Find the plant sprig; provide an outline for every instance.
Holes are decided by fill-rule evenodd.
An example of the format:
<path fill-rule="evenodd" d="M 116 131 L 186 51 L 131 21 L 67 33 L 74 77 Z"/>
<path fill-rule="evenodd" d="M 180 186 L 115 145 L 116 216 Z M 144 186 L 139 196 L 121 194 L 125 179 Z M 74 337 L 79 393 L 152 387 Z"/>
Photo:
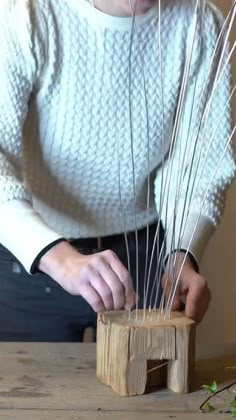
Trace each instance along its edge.
<path fill-rule="evenodd" d="M 231 412 L 231 416 L 234 417 L 236 417 L 236 401 L 230 401 L 229 406 L 229 411 Z"/>
<path fill-rule="evenodd" d="M 232 386 L 236 385 L 236 381 L 235 381 L 220 389 L 219 389 L 217 384 L 214 380 L 211 384 L 202 386 L 203 389 L 207 390 L 207 391 L 209 395 L 202 403 L 199 408 L 200 411 L 203 412 L 209 413 L 215 411 L 216 407 L 210 402 L 212 398 L 226 390 L 229 390 Z M 224 412 L 227 412 L 231 414 L 231 416 L 236 418 L 236 401 L 235 399 L 232 401 L 227 401 L 227 406 L 228 404 L 227 410 Z"/>
<path fill-rule="evenodd" d="M 215 394 L 218 390 L 218 386 L 215 380 L 214 382 L 213 380 L 212 384 L 208 385 L 203 385 L 202 388 L 206 390 L 211 394 Z"/>

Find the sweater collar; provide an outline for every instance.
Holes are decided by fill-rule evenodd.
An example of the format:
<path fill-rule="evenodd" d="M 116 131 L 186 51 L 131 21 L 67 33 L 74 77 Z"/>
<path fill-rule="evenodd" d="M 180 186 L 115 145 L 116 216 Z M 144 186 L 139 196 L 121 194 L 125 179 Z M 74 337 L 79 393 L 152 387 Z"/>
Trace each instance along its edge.
<path fill-rule="evenodd" d="M 84 0 L 67 0 L 70 5 L 79 12 L 80 16 L 86 18 L 91 24 L 95 25 L 99 24 L 99 27 L 104 30 L 107 29 L 124 31 L 131 30 L 133 22 L 133 17 L 120 17 L 109 15 L 99 10 L 94 8 L 88 1 Z M 149 11 L 142 15 L 135 16 L 135 26 L 144 26 L 148 23 L 155 17 L 158 15 L 158 9 L 156 4 Z"/>

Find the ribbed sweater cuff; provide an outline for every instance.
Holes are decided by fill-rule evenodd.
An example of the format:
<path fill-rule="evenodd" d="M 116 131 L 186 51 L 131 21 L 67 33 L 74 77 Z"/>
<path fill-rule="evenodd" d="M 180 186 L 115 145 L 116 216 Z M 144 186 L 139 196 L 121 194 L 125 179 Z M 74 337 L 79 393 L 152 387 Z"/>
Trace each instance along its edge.
<path fill-rule="evenodd" d="M 34 262 L 38 255 L 48 246 L 58 240 L 62 240 L 62 236 L 52 230 L 34 210 L 30 203 L 22 200 L 12 200 L 0 206 L 0 241 L 23 265 L 27 272 L 31 274 L 31 269 Z"/>
<path fill-rule="evenodd" d="M 182 239 L 180 243 L 178 241 L 181 230 L 181 226 L 178 220 L 177 220 L 175 228 L 175 243 L 172 242 L 172 228 L 167 232 L 166 249 L 166 256 L 170 255 L 174 251 L 181 251 L 188 252 L 192 257 L 195 261 L 196 266 L 198 267 L 202 256 L 208 242 L 214 231 L 214 226 L 212 222 L 209 218 L 201 215 L 200 219 L 198 214 L 191 214 L 189 216 L 183 232 L 182 228 Z"/>
<path fill-rule="evenodd" d="M 63 238 L 60 238 L 56 240 L 49 244 L 40 251 L 40 252 L 34 260 L 30 268 L 30 273 L 33 274 L 34 274 L 40 271 L 38 268 L 38 265 L 42 257 L 51 249 L 58 244 L 62 242 L 67 241 Z"/>

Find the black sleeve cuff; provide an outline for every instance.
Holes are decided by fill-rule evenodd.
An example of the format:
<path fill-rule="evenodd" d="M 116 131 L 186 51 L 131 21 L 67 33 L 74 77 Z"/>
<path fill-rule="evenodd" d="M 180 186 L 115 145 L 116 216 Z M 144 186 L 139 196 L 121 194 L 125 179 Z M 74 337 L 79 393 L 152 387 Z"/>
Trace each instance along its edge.
<path fill-rule="evenodd" d="M 188 252 L 184 249 L 180 249 L 179 251 L 183 253 L 187 254 L 190 259 L 193 266 L 193 267 L 198 274 L 199 272 L 199 266 L 196 259 L 192 253 L 188 251 Z"/>
<path fill-rule="evenodd" d="M 40 252 L 36 257 L 33 262 L 30 268 L 30 274 L 35 274 L 41 271 L 38 269 L 38 265 L 40 260 L 43 256 L 44 255 L 52 248 L 56 245 L 62 242 L 64 242 L 67 240 L 63 238 L 60 238 L 56 240 L 49 244 L 44 248 L 40 251 Z"/>
<path fill-rule="evenodd" d="M 184 249 L 180 248 L 182 249 L 177 249 L 172 251 L 171 254 L 172 254 L 176 252 L 180 252 L 186 254 L 187 254 L 190 259 L 194 269 L 198 274 L 199 272 L 199 266 L 197 262 L 197 261 L 192 253 L 188 251 L 188 252 Z M 166 266 L 166 263 L 168 259 L 169 255 L 168 254 L 165 258 L 164 262 L 164 266 Z"/>

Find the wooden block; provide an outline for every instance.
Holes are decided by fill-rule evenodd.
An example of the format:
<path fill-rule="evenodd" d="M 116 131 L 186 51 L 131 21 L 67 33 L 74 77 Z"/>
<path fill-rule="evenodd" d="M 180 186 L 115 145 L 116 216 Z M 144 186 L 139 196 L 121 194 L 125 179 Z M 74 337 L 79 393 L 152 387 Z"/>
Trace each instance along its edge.
<path fill-rule="evenodd" d="M 164 320 L 157 311 L 149 313 L 148 311 L 138 310 L 140 311 L 133 311 L 130 318 L 128 311 L 121 311 L 107 312 L 98 314 L 97 329 L 97 376 L 101 382 L 112 387 L 114 391 L 121 395 L 136 395 L 143 394 L 146 388 L 149 384 L 156 385 L 164 384 L 166 381 L 168 387 L 175 392 L 183 393 L 191 391 L 193 386 L 195 353 L 195 323 L 179 312 L 172 312 L 170 319 Z M 152 371 L 149 379 L 147 366 L 151 361 L 168 361 L 166 378 L 163 378 L 163 368 Z"/>

